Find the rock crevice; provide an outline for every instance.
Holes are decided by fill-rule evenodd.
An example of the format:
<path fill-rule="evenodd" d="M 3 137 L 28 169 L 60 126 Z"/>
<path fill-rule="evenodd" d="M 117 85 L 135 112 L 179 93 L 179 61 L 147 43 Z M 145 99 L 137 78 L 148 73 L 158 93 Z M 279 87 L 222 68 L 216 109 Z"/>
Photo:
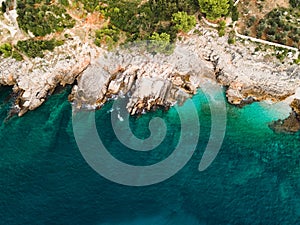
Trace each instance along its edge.
<path fill-rule="evenodd" d="M 226 93 L 229 104 L 241 105 L 264 100 L 280 101 L 294 94 L 296 89 L 300 86 L 300 69 L 298 65 L 290 65 L 287 58 L 287 63 L 283 64 L 271 55 L 271 51 L 255 51 L 256 45 L 251 43 L 237 43 L 233 45 L 228 45 L 228 37 L 218 37 L 217 32 L 203 28 L 199 28 L 202 35 L 192 35 L 177 42 L 173 54 L 165 55 L 159 53 L 154 55 L 140 50 L 137 46 L 130 49 L 120 49 L 113 52 L 109 52 L 86 43 L 75 37 L 66 41 L 64 45 L 55 48 L 54 52 L 48 52 L 43 59 L 37 58 L 19 63 L 13 59 L 0 59 L 0 85 L 14 85 L 13 91 L 19 94 L 15 105 L 19 110 L 19 117 L 27 111 L 39 107 L 58 85 L 72 84 L 77 81 L 69 98 L 77 108 L 100 108 L 107 100 L 117 96 L 128 95 L 130 99 L 126 107 L 131 114 L 137 114 L 161 107 L 167 108 L 176 103 L 181 104 L 195 93 L 198 88 L 207 80 L 216 81 L 227 88 Z"/>

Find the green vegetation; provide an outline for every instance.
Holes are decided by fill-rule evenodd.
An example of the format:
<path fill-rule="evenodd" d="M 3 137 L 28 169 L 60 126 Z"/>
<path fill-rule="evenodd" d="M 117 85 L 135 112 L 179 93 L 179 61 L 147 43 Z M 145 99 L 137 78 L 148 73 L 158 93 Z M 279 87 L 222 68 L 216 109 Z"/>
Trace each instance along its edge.
<path fill-rule="evenodd" d="M 299 47 L 300 41 L 300 28 L 298 20 L 299 18 L 298 13 L 299 13 L 298 9 L 277 8 L 273 10 L 267 14 L 265 18 L 260 20 L 256 27 L 256 35 L 259 39 L 265 37 L 266 40 L 278 43 L 295 47 Z"/>
<path fill-rule="evenodd" d="M 295 8 L 300 8 L 300 0 L 289 0 L 290 5 Z"/>
<path fill-rule="evenodd" d="M 277 59 L 279 59 L 282 63 L 283 61 L 287 56 L 290 51 L 286 49 L 278 47 L 275 47 L 276 53 L 275 55 Z"/>
<path fill-rule="evenodd" d="M 70 28 L 74 26 L 75 22 L 66 11 L 66 8 L 72 8 L 84 9 L 86 13 L 91 13 L 97 11 L 107 19 L 109 19 L 109 24 L 102 29 L 95 32 L 95 44 L 99 46 L 105 44 L 109 49 L 120 43 L 148 39 L 150 35 L 159 34 L 168 34 L 172 43 L 176 38 L 178 32 L 187 32 L 195 26 L 196 22 L 195 13 L 199 11 L 199 4 L 202 12 L 209 18 L 218 18 L 229 13 L 232 8 L 232 0 L 205 0 L 151 0 L 147 1 L 135 0 L 78 0 L 74 0 L 70 6 L 69 0 L 59 0 L 55 1 L 45 0 L 18 0 L 18 21 L 20 28 L 27 32 L 31 32 L 36 36 L 43 36 L 55 32 L 61 32 L 66 28 Z M 36 56 L 38 53 L 28 55 Z"/>
<path fill-rule="evenodd" d="M 235 44 L 236 40 L 235 33 L 235 31 L 231 31 L 229 34 L 228 39 L 228 44 Z"/>
<path fill-rule="evenodd" d="M 5 58 L 12 57 L 19 61 L 23 60 L 23 57 L 14 49 L 12 45 L 8 43 L 3 43 L 5 44 L 0 45 L 0 55 L 1 55 Z"/>
<path fill-rule="evenodd" d="M 116 27 L 112 26 L 108 26 L 101 29 L 96 31 L 96 35 L 95 44 L 98 46 L 102 46 L 100 45 L 105 44 L 110 49 L 112 49 L 119 40 L 119 38 L 120 30 L 116 29 Z"/>
<path fill-rule="evenodd" d="M 238 21 L 239 15 L 238 9 L 237 6 L 234 6 L 234 2 L 233 0 L 229 0 L 229 8 L 228 13 L 231 15 L 232 21 Z"/>
<path fill-rule="evenodd" d="M 2 1 L 1 8 L 2 13 L 5 13 L 7 8 L 6 4 L 7 3 L 3 2 Z"/>
<path fill-rule="evenodd" d="M 220 17 L 228 14 L 229 10 L 228 10 L 230 5 L 229 4 L 229 0 L 198 0 L 201 12 L 205 14 L 208 19 L 213 20 L 220 18 Z"/>
<path fill-rule="evenodd" d="M 171 53 L 173 49 L 173 45 L 171 44 L 170 43 L 170 35 L 166 33 L 163 33 L 159 34 L 155 32 L 149 37 L 149 42 L 147 46 L 147 50 L 150 52 L 155 53 L 162 53 L 167 54 Z"/>
<path fill-rule="evenodd" d="M 13 57 L 20 60 L 24 54 L 30 57 L 43 57 L 45 50 L 52 50 L 57 46 L 63 43 L 54 39 L 42 41 L 40 37 L 57 32 L 61 32 L 66 28 L 72 28 L 75 24 L 75 20 L 71 18 L 67 11 L 73 14 L 79 13 L 78 18 L 84 20 L 88 13 L 96 12 L 88 22 L 93 22 L 97 16 L 104 16 L 107 21 L 107 25 L 100 29 L 95 31 L 95 39 L 94 43 L 98 46 L 107 46 L 109 50 L 119 44 L 143 40 L 148 40 L 146 48 L 152 52 L 159 52 L 168 53 L 173 49 L 172 44 L 176 39 L 178 32 L 189 32 L 196 24 L 196 19 L 195 14 L 200 11 L 209 19 L 217 19 L 223 16 L 232 16 L 233 20 L 238 20 L 238 13 L 237 9 L 233 4 L 233 0 L 150 0 L 146 1 L 138 0 L 76 0 L 72 1 L 66 0 L 17 0 L 17 5 L 18 21 L 19 27 L 28 33 L 32 33 L 36 38 L 18 42 L 16 46 L 12 46 L 8 44 L 1 45 L 0 54 L 5 57 Z M 7 0 L 1 4 L 1 12 L 4 12 L 12 6 L 13 0 Z M 220 20 L 218 29 L 220 37 L 225 34 L 226 25 L 224 21 Z M 67 33 L 64 38 L 68 38 Z M 234 42 L 233 38 L 230 42 Z"/>
<path fill-rule="evenodd" d="M 295 65 L 296 64 L 300 64 L 300 55 L 298 55 L 298 58 L 294 60 Z"/>
<path fill-rule="evenodd" d="M 75 3 L 81 2 L 84 6 L 84 9 L 88 11 L 88 12 L 92 12 L 96 10 L 99 10 L 99 6 L 100 4 L 99 0 L 75 0 Z"/>
<path fill-rule="evenodd" d="M 4 13 L 8 10 L 13 8 L 13 0 L 7 0 L 2 2 L 0 8 L 1 6 L 1 12 Z"/>
<path fill-rule="evenodd" d="M 196 20 L 195 16 L 191 15 L 189 15 L 185 12 L 177 12 L 172 15 L 172 23 L 173 23 L 176 25 L 174 26 L 177 31 L 181 31 L 186 32 L 190 31 L 196 24 Z"/>
<path fill-rule="evenodd" d="M 64 6 L 69 6 L 69 1 L 67 0 L 59 0 L 59 3 Z"/>
<path fill-rule="evenodd" d="M 3 55 L 4 58 L 10 57 L 12 54 L 12 47 L 9 43 L 5 43 L 1 45 L 0 46 L 0 55 Z"/>
<path fill-rule="evenodd" d="M 13 50 L 11 57 L 17 60 L 18 61 L 22 61 L 23 60 L 23 56 L 18 52 L 19 51 Z"/>
<path fill-rule="evenodd" d="M 84 3 L 84 7 L 88 12 L 98 11 L 108 19 L 110 20 L 110 26 L 119 31 L 127 37 L 126 41 L 129 42 L 139 40 L 144 40 L 148 38 L 150 34 L 156 32 L 160 34 L 165 33 L 169 34 L 171 41 L 174 41 L 177 33 L 181 25 L 186 31 L 193 23 L 194 17 L 189 15 L 196 13 L 198 9 L 197 1 L 193 0 L 151 0 L 141 3 L 141 0 L 122 0 L 118 1 L 114 0 L 104 0 L 100 3 L 96 0 L 89 1 L 85 0 L 77 0 Z M 184 13 L 182 18 L 177 21 L 172 23 L 173 15 L 179 12 Z M 98 35 L 96 42 L 99 44 L 99 39 L 103 39 Z"/>
<path fill-rule="evenodd" d="M 200 11 L 206 15 L 208 19 L 216 19 L 222 16 L 230 15 L 237 20 L 238 15 L 237 8 L 233 6 L 233 0 L 150 0 L 146 1 L 136 0 L 75 0 L 70 3 L 69 0 L 17 0 L 18 23 L 20 28 L 27 32 L 31 32 L 36 36 L 44 36 L 51 33 L 63 31 L 66 28 L 70 28 L 74 26 L 75 22 L 67 12 L 67 9 L 78 11 L 83 9 L 82 20 L 89 13 L 98 12 L 110 22 L 105 27 L 95 32 L 95 44 L 98 46 L 106 45 L 110 49 L 120 43 L 150 39 L 150 41 L 165 41 L 171 44 L 176 38 L 178 32 L 187 32 L 193 28 L 196 24 L 196 20 L 195 13 Z M 30 57 L 42 57 L 44 49 L 51 50 L 52 48 L 48 46 L 53 41 L 39 41 L 27 40 L 29 41 L 17 43 L 17 48 Z M 225 26 L 220 22 L 219 34 L 222 36 L 225 32 Z"/>
<path fill-rule="evenodd" d="M 155 32 L 149 37 L 150 42 L 151 41 L 158 42 L 169 43 L 170 41 L 170 35 L 166 33 L 163 33 L 159 34 Z"/>
<path fill-rule="evenodd" d="M 247 21 L 246 23 L 247 27 L 249 27 L 253 26 L 256 21 L 256 17 L 255 16 L 251 16 Z"/>
<path fill-rule="evenodd" d="M 41 57 L 41 59 L 44 55 L 43 51 L 48 50 L 52 51 L 56 46 L 59 46 L 63 44 L 63 41 L 58 41 L 54 39 L 48 40 L 47 41 L 41 40 L 36 40 L 30 39 L 28 40 L 22 41 L 18 41 L 16 48 L 20 51 L 27 55 L 29 57 L 35 58 L 36 57 Z"/>
<path fill-rule="evenodd" d="M 219 25 L 218 28 L 218 33 L 220 37 L 225 35 L 226 23 L 224 20 L 220 20 L 218 24 Z"/>
<path fill-rule="evenodd" d="M 53 32 L 59 32 L 64 30 L 64 28 L 70 28 L 74 26 L 75 22 L 66 12 L 66 11 L 61 5 L 53 4 L 48 0 L 18 0 L 18 6 L 17 10 L 18 16 L 17 20 L 20 28 L 27 32 L 30 31 L 36 36 L 44 36 Z"/>

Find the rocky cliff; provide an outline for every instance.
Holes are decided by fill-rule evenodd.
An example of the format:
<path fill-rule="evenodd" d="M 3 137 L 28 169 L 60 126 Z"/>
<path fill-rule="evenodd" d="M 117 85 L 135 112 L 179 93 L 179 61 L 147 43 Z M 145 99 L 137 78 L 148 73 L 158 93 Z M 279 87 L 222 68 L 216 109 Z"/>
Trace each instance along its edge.
<path fill-rule="evenodd" d="M 264 100 L 280 101 L 294 94 L 296 89 L 300 86 L 300 69 L 298 65 L 284 64 L 271 55 L 271 51 L 261 52 L 255 52 L 256 45 L 250 43 L 231 45 L 227 44 L 227 37 L 218 37 L 216 32 L 200 28 L 202 36 L 192 36 L 176 44 L 174 52 L 168 56 L 159 54 L 154 55 L 136 50 L 121 50 L 109 53 L 107 52 L 91 63 L 91 67 L 85 71 L 78 79 L 78 85 L 73 88 L 72 98 L 80 108 L 83 104 L 87 107 L 100 107 L 106 100 L 115 95 L 130 93 L 131 97 L 127 109 L 133 114 L 159 106 L 168 106 L 178 102 L 182 102 L 194 93 L 204 79 L 215 80 L 227 88 L 226 94 L 229 102 L 236 105 L 241 105 Z"/>
<path fill-rule="evenodd" d="M 199 56 L 187 46 L 178 43 L 172 55 L 156 54 L 152 54 L 134 46 L 129 49 L 121 49 L 114 52 L 103 52 L 101 57 L 92 61 L 90 67 L 86 69 L 78 79 L 78 85 L 74 86 L 70 99 L 75 103 L 78 108 L 83 107 L 88 107 L 96 108 L 100 106 L 109 99 L 117 95 L 129 95 L 128 111 L 132 114 L 137 114 L 154 109 L 158 107 L 168 107 L 176 103 L 182 104 L 188 98 L 195 94 L 197 89 L 200 85 L 201 81 L 206 78 L 214 79 L 215 75 L 212 64 Z"/>
<path fill-rule="evenodd" d="M 55 48 L 54 52 L 49 52 L 42 58 L 28 59 L 22 62 L 17 61 L 11 58 L 1 59 L 0 62 L 0 84 L 13 86 L 13 91 L 19 95 L 16 102 L 16 107 L 19 112 L 19 116 L 21 116 L 29 110 L 33 110 L 40 106 L 44 102 L 48 95 L 50 95 L 58 85 L 73 84 L 77 76 L 89 66 L 91 57 L 89 52 L 94 51 L 88 45 L 82 44 L 79 39 L 68 40 L 64 45 Z"/>
<path fill-rule="evenodd" d="M 276 132 L 282 133 L 280 132 L 288 133 L 292 133 L 296 132 L 300 130 L 300 99 L 295 98 L 290 105 L 292 109 L 292 111 L 289 116 L 289 117 L 283 120 L 274 121 L 269 125 L 271 129 L 272 129 Z"/>
<path fill-rule="evenodd" d="M 226 94 L 229 102 L 237 105 L 264 100 L 280 101 L 294 94 L 296 89 L 300 86 L 300 70 L 298 65 L 284 64 L 271 55 L 271 51 L 255 51 L 256 45 L 249 43 L 240 43 L 229 45 L 226 37 L 218 37 L 217 31 L 201 28 L 197 28 L 203 35 L 191 35 L 177 42 L 173 53 L 169 55 L 148 53 L 133 44 L 130 48 L 120 49 L 110 52 L 95 47 L 81 41 L 77 38 L 68 41 L 51 53 L 47 53 L 44 59 L 38 58 L 23 62 L 17 62 L 12 59 L 0 59 L 0 83 L 4 85 L 14 85 L 14 90 L 19 96 L 15 106 L 20 110 L 18 115 L 22 115 L 28 110 L 33 110 L 42 104 L 47 96 L 59 85 L 72 84 L 76 79 L 78 84 L 73 87 L 70 99 L 77 107 L 98 108 L 110 98 L 120 95 L 129 95 L 128 111 L 132 114 L 137 114 L 160 107 L 168 107 L 177 102 L 182 103 L 187 98 L 191 97 L 204 80 L 216 81 L 227 88 Z"/>

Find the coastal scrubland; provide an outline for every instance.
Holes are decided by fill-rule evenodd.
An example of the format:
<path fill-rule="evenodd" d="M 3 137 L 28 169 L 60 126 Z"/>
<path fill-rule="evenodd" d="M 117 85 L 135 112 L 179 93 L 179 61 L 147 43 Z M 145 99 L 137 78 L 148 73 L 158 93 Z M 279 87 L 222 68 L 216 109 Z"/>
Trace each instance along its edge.
<path fill-rule="evenodd" d="M 209 21 L 219 25 L 218 29 L 220 37 L 227 33 L 231 34 L 230 42 L 234 44 L 235 40 L 230 29 L 226 29 L 226 25 L 230 27 L 229 18 L 233 21 L 237 21 L 236 25 L 241 33 L 254 37 L 298 48 L 300 44 L 300 27 L 299 23 L 300 5 L 299 0 L 261 1 L 241 1 L 236 5 L 234 0 L 211 1 L 205 0 L 117 0 L 78 0 L 74 1 L 64 0 L 51 1 L 47 0 L 6 0 L 1 2 L 0 19 L 4 20 L 4 14 L 16 8 L 18 27 L 23 34 L 22 44 L 15 41 L 11 41 L 7 43 L 2 43 L 0 54 L 4 57 L 13 57 L 18 60 L 22 60 L 24 55 L 28 57 L 43 57 L 43 51 L 53 49 L 44 46 L 62 42 L 67 36 L 60 35 L 69 29 L 79 28 L 83 24 L 90 23 L 87 31 L 91 42 L 98 46 L 111 48 L 123 43 L 139 40 L 151 40 L 173 42 L 177 39 L 178 34 L 186 33 L 194 27 L 198 20 L 204 17 Z M 0 36 L 4 35 L 5 31 L 1 31 Z M 11 50 L 7 50 L 8 45 Z M 23 46 L 31 46 L 26 48 Z"/>
<path fill-rule="evenodd" d="M 242 4 L 239 4 L 240 17 L 239 24 L 240 31 L 245 35 L 247 35 L 265 40 L 282 44 L 287 45 L 293 47 L 299 48 L 300 44 L 300 1 L 296 0 L 281 0 L 279 1 L 242 1 Z"/>
<path fill-rule="evenodd" d="M 71 1 L 65 0 L 52 1 L 46 0 L 18 0 L 15 2 L 11 0 L 2 1 L 1 8 L 1 16 L 11 10 L 16 9 L 18 27 L 23 36 L 22 42 L 18 43 L 14 40 L 1 47 L 4 49 L 9 45 L 12 50 L 7 52 L 3 50 L 0 53 L 3 57 L 14 57 L 19 60 L 23 59 L 22 54 L 28 57 L 43 57 L 43 50 L 50 50 L 67 37 L 62 35 L 67 30 L 75 27 L 80 28 L 81 23 L 90 23 L 88 32 L 92 39 L 93 43 L 98 46 L 104 46 L 111 48 L 122 43 L 130 42 L 138 40 L 152 40 L 168 42 L 173 42 L 176 40 L 178 33 L 186 33 L 196 25 L 197 20 L 203 16 L 217 21 L 221 18 L 233 14 L 235 18 L 238 13 L 231 0 L 214 1 L 200 0 L 151 0 L 147 1 L 135 0 L 128 1 L 124 0 L 119 1 L 113 0 L 90 0 L 92 1 L 82 0 Z"/>

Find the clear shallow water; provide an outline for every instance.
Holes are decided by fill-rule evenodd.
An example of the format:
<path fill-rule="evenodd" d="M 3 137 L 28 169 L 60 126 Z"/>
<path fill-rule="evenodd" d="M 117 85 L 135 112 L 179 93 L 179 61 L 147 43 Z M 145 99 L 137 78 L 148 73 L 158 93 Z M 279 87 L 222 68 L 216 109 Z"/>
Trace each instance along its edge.
<path fill-rule="evenodd" d="M 67 100 L 68 91 L 52 96 L 43 106 L 21 118 L 14 117 L 6 122 L 2 122 L 0 129 L 0 224 L 76 224 L 119 225 L 156 224 L 160 225 L 233 224 L 300 224 L 300 168 L 299 161 L 300 135 L 275 134 L 268 127 L 268 123 L 274 119 L 284 116 L 282 112 L 266 105 L 256 103 L 241 109 L 227 105 L 228 116 L 226 137 L 218 156 L 208 169 L 203 172 L 198 172 L 198 165 L 209 137 L 210 127 L 210 113 L 208 103 L 201 91 L 193 99 L 199 110 L 201 129 L 198 147 L 189 163 L 173 177 L 161 183 L 145 187 L 129 187 L 113 183 L 103 178 L 90 168 L 80 154 L 73 135 L 71 119 L 71 107 Z M 98 132 L 114 156 L 129 163 L 147 165 L 158 161 L 169 155 L 179 135 L 178 118 L 175 111 L 149 113 L 137 119 L 131 118 L 132 131 L 140 138 L 146 138 L 150 131 L 144 128 L 153 116 L 162 116 L 173 131 L 167 134 L 167 138 L 152 154 L 131 151 L 122 146 L 115 138 L 111 127 L 109 110 L 113 104 L 109 103 L 96 113 Z M 4 102 L 11 90 L 7 88 L 0 88 L 0 120 L 5 121 L 10 102 Z"/>

